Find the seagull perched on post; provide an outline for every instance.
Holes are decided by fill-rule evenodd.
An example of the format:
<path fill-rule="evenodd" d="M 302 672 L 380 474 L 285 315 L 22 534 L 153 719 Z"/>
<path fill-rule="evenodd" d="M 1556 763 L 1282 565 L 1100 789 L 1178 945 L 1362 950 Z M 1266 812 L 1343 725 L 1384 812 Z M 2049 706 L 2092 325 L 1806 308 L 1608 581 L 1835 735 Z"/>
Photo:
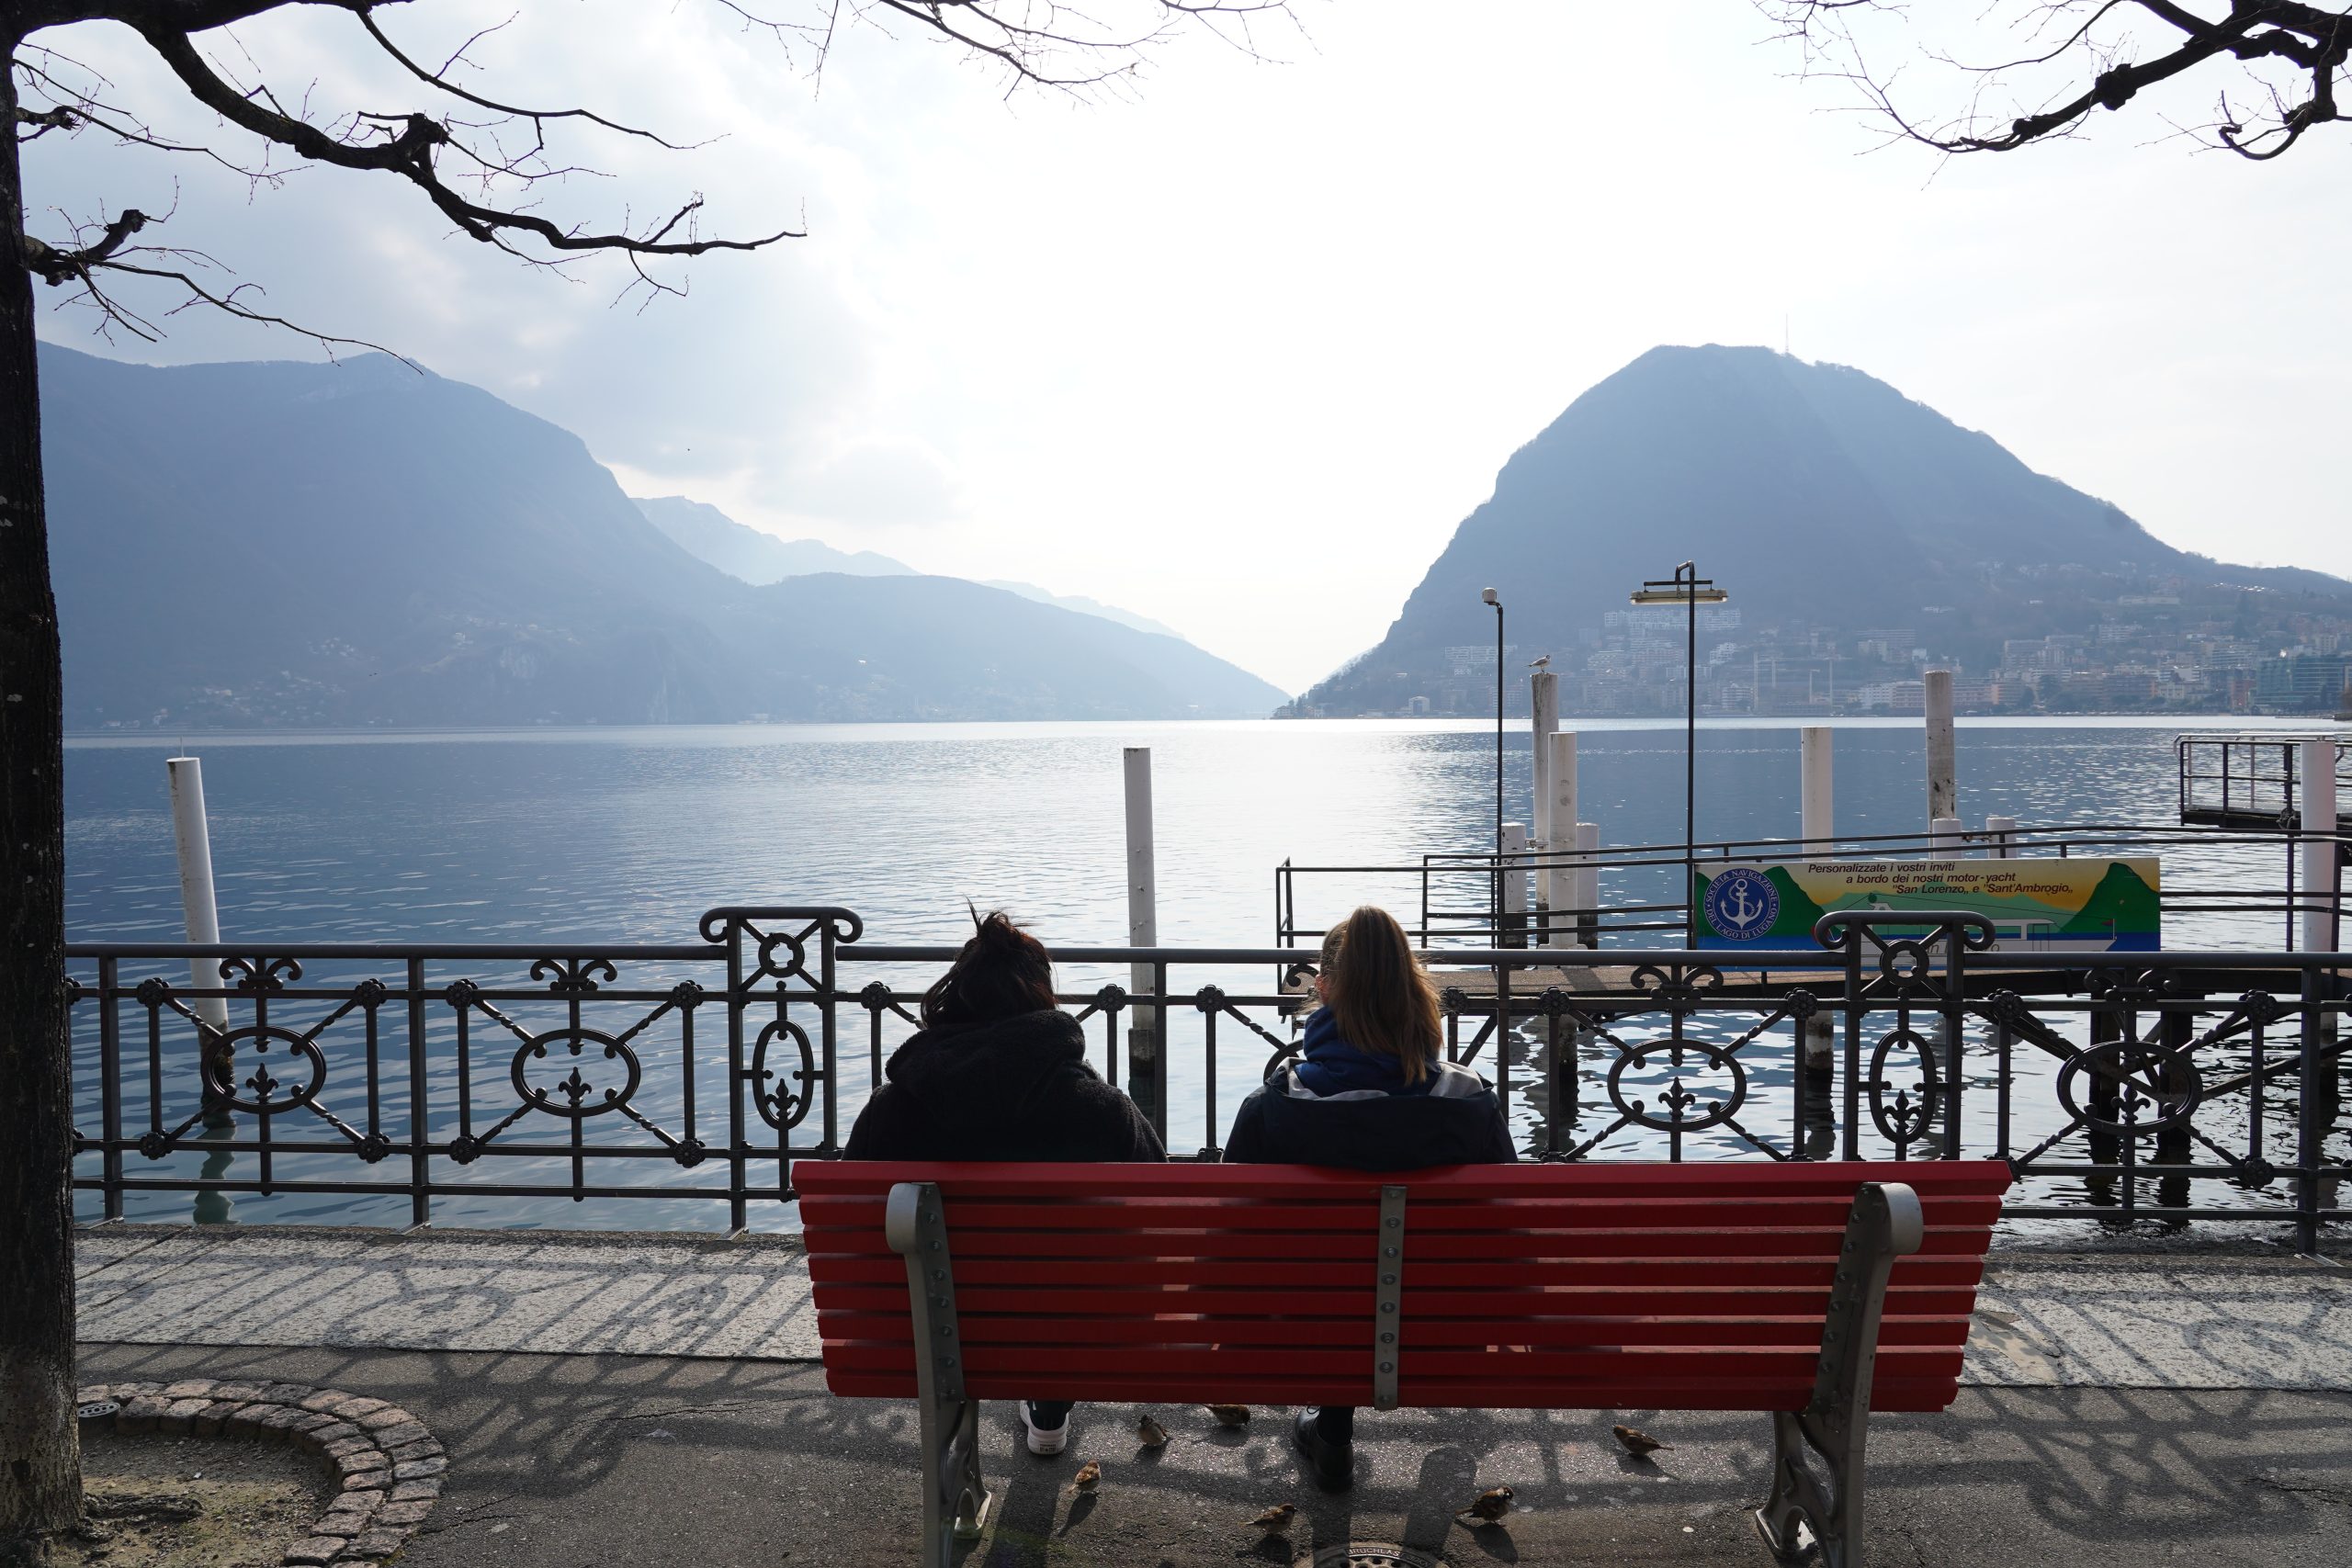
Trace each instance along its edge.
<path fill-rule="evenodd" d="M 1543 671 L 1548 668 L 1551 656 L 1546 654 L 1530 662 L 1528 668 L 1538 671 Z"/>

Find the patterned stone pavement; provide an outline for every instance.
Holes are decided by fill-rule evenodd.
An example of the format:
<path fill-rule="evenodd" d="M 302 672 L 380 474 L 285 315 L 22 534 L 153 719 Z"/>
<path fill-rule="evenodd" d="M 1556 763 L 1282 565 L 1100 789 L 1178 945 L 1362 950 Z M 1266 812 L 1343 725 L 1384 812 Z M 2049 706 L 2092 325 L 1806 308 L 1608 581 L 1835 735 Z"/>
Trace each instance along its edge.
<path fill-rule="evenodd" d="M 80 1332 L 85 1340 L 138 1343 L 538 1351 L 795 1360 L 817 1358 L 819 1348 L 805 1263 L 795 1238 L 490 1232 L 415 1234 L 337 1228 L 132 1226 L 85 1230 L 76 1241 Z"/>
<path fill-rule="evenodd" d="M 78 1243 L 83 1337 L 119 1343 L 637 1355 L 779 1361 L 815 1359 L 819 1348 L 804 1258 L 793 1238 L 484 1232 L 413 1235 L 343 1229 L 130 1226 L 85 1231 Z M 1983 1289 L 1965 1382 L 1981 1386 L 2352 1391 L 2352 1267 L 2270 1250 L 2173 1248 L 2154 1252 L 1998 1249 Z"/>

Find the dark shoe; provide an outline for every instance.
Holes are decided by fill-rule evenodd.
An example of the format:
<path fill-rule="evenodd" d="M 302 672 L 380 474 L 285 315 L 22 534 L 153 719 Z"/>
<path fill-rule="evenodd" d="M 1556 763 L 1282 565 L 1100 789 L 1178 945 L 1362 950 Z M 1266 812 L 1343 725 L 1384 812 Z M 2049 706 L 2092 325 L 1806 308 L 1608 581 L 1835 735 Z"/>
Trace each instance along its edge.
<path fill-rule="evenodd" d="M 1321 1432 L 1317 1422 L 1317 1413 L 1312 1407 L 1296 1411 L 1292 1427 L 1293 1441 L 1306 1458 L 1316 1483 L 1326 1491 L 1343 1491 L 1352 1486 L 1352 1445 L 1330 1441 Z"/>

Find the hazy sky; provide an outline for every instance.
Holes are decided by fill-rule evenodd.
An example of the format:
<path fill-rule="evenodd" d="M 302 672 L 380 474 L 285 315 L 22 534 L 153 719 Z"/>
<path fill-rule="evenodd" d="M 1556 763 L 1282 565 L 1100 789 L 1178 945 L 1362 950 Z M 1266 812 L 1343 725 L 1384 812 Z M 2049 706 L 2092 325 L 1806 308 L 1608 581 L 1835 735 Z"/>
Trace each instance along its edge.
<path fill-rule="evenodd" d="M 2167 140 L 2156 113 L 2103 119 L 2091 139 L 1957 164 L 1877 142 L 1834 83 L 1808 81 L 1745 0 L 1653 0 L 1635 7 L 1544 0 L 1306 0 L 1305 34 L 1267 33 L 1268 64 L 1204 39 L 1164 48 L 1134 95 L 1091 105 L 1022 94 L 912 34 L 851 33 L 820 79 L 704 0 L 434 0 L 377 13 L 392 36 L 433 59 L 520 7 L 516 22 L 476 49 L 481 89 L 525 101 L 579 102 L 710 145 L 687 154 L 567 131 L 560 152 L 610 174 L 540 189 L 549 214 L 606 221 L 701 189 L 714 230 L 805 225 L 808 238 L 693 265 L 689 298 L 613 306 L 627 273 L 590 264 L 572 281 L 521 266 L 452 232 L 409 186 L 386 177 L 313 168 L 270 190 L 196 162 L 49 138 L 28 152 L 35 207 L 177 209 L 163 238 L 213 254 L 293 318 L 387 344 L 575 430 L 634 493 L 685 493 L 780 533 L 888 552 L 930 571 L 1026 579 L 1147 613 L 1289 689 L 1301 688 L 1374 641 L 1503 460 L 1585 389 L 1657 343 L 1767 344 L 1864 369 L 2134 515 L 2169 542 L 2231 558 L 2352 572 L 2339 479 L 2352 310 L 2342 284 L 2352 218 L 2341 197 L 2352 133 L 2326 127 L 2288 159 L 2258 166 Z M 238 28 L 215 52 L 324 108 L 430 104 L 379 67 L 347 14 L 301 6 Z M 62 312 L 42 329 L 56 341 L 141 360 L 310 356 L 301 340 L 189 313 L 161 344 L 92 342 L 86 315 Z M 120 32 L 49 34 L 174 132 L 237 146 Z M 2176 108 L 2210 107 L 2202 82 Z"/>

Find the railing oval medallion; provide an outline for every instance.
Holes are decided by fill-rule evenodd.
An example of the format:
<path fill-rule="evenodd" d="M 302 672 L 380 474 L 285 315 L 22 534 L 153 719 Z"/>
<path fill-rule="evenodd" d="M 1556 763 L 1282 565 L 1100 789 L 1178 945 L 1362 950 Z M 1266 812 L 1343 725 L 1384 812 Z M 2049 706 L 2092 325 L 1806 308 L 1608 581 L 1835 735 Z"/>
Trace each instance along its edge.
<path fill-rule="evenodd" d="M 637 1055 L 624 1042 L 599 1030 L 580 1027 L 553 1030 L 532 1037 L 518 1047 L 511 1065 L 511 1077 L 518 1096 L 533 1108 L 567 1119 L 582 1119 L 605 1113 L 626 1105 L 637 1092 L 642 1081 L 642 1066 Z M 581 1074 L 581 1059 L 584 1047 L 600 1046 L 603 1058 L 621 1062 L 627 1077 L 619 1088 L 605 1087 L 597 1099 L 598 1086 Z M 570 1059 L 568 1076 L 545 1089 L 531 1080 L 530 1064 L 548 1059 L 552 1046 L 562 1046 Z"/>
<path fill-rule="evenodd" d="M 232 1029 L 221 1033 L 204 1054 L 200 1070 L 209 1092 L 220 1108 L 254 1114 L 282 1115 L 312 1104 L 327 1078 L 327 1062 L 316 1043 L 304 1034 L 273 1025 L 256 1024 Z M 294 1070 L 307 1074 L 308 1081 L 281 1097 L 274 1093 L 288 1084 L 271 1074 L 267 1059 L 274 1043 L 283 1045 L 289 1066 L 298 1060 L 305 1065 Z M 250 1044 L 251 1071 L 241 1085 L 237 1080 L 239 1050 Z M 253 1099 L 240 1097 L 239 1089 L 251 1089 Z"/>
<path fill-rule="evenodd" d="M 1625 1122 L 1657 1132 L 1688 1134 L 1706 1131 L 1734 1120 L 1749 1096 L 1749 1077 L 1735 1049 L 1695 1038 L 1662 1036 L 1642 1043 L 1624 1045 L 1606 1074 L 1605 1091 Z M 1672 1075 L 1656 1097 L 1668 1110 L 1663 1117 L 1651 1110 L 1647 1100 L 1630 1098 L 1623 1079 L 1630 1071 L 1645 1068 L 1659 1056 L 1667 1056 Z M 1718 1097 L 1708 1102 L 1704 1082 L 1696 1089 L 1687 1080 L 1693 1068 L 1702 1073 L 1724 1075 Z"/>
<path fill-rule="evenodd" d="M 814 1102 L 818 1075 L 812 1043 L 806 1031 L 788 1019 L 778 1019 L 763 1026 L 756 1040 L 750 1072 L 753 1102 L 759 1116 L 780 1134 L 787 1134 L 806 1119 Z M 780 1041 L 787 1043 L 797 1057 L 797 1065 L 788 1072 L 788 1080 L 798 1088 L 769 1087 L 777 1077 L 777 1069 L 769 1066 L 769 1055 Z"/>

